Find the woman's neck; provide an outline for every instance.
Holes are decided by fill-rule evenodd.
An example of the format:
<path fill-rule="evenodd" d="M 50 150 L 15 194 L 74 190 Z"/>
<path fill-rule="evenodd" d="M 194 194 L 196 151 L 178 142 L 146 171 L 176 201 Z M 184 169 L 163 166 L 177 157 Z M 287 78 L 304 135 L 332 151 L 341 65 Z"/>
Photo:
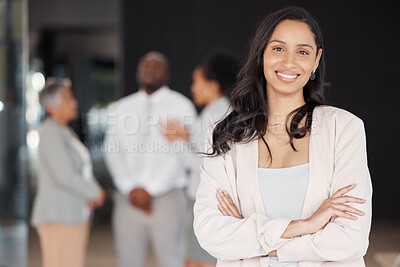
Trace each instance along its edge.
<path fill-rule="evenodd" d="M 51 114 L 51 118 L 57 123 L 62 126 L 67 126 L 69 122 L 69 121 L 64 118 L 62 117 L 64 116 L 58 116 L 55 114 Z"/>
<path fill-rule="evenodd" d="M 284 124 L 286 120 L 288 115 L 294 110 L 304 105 L 305 103 L 303 96 L 301 91 L 301 95 L 297 94 L 298 95 L 282 96 L 283 95 L 278 96 L 274 96 L 270 95 L 267 100 L 268 102 L 268 118 L 269 124 Z"/>

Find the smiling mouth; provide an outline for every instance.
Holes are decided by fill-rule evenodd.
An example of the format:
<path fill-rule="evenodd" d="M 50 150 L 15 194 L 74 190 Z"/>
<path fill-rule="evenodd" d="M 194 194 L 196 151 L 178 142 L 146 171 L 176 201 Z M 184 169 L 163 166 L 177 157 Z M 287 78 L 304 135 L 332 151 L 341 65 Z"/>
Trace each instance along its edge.
<path fill-rule="evenodd" d="M 294 74 L 294 73 L 292 74 L 284 73 L 277 71 L 275 71 L 276 74 L 278 78 L 279 79 L 285 82 L 292 82 L 296 80 L 300 75 L 301 74 Z"/>

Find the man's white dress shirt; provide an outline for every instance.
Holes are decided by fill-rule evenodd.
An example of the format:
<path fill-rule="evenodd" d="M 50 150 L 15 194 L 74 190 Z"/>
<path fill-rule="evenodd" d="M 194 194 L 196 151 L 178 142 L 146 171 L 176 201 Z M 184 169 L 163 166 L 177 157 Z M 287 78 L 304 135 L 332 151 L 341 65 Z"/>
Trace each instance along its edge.
<path fill-rule="evenodd" d="M 168 119 L 178 119 L 185 125 L 192 128 L 196 117 L 196 111 L 191 101 L 181 94 L 168 88 L 165 85 L 150 95 L 141 90 L 118 101 L 112 109 L 108 117 L 108 127 L 105 144 L 107 149 L 105 160 L 114 182 L 119 192 L 127 195 L 133 188 L 143 188 L 155 197 L 165 194 L 172 190 L 185 187 L 187 173 L 179 155 L 184 146 L 177 142 L 170 144 L 163 134 L 160 128 L 160 123 L 166 123 Z"/>

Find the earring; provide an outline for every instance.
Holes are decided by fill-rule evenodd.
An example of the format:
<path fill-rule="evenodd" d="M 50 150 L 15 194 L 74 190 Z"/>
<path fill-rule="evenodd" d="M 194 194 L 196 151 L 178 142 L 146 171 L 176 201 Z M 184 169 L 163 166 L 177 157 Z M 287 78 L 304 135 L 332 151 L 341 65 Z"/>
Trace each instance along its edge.
<path fill-rule="evenodd" d="M 313 71 L 310 77 L 310 80 L 315 80 L 316 77 L 315 72 L 316 71 Z"/>

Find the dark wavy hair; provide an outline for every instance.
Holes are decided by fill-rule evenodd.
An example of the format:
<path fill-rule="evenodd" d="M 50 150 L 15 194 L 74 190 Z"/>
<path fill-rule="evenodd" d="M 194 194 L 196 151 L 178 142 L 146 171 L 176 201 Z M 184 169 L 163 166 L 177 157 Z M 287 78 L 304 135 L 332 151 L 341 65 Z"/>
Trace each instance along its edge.
<path fill-rule="evenodd" d="M 204 77 L 208 80 L 214 80 L 219 84 L 220 88 L 222 94 L 229 94 L 231 90 L 232 90 L 236 83 L 236 77 L 238 73 L 239 69 L 239 61 L 234 53 L 224 48 L 217 48 L 212 51 L 206 58 L 198 67 L 202 70 Z"/>
<path fill-rule="evenodd" d="M 277 11 L 265 17 L 258 27 L 254 37 L 250 44 L 249 52 L 244 64 L 237 77 L 237 83 L 232 92 L 231 100 L 232 112 L 216 125 L 212 134 L 212 144 L 211 151 L 207 151 L 209 156 L 216 156 L 224 154 L 230 150 L 232 144 L 240 142 L 247 143 L 259 137 L 261 137 L 266 145 L 272 160 L 271 152 L 267 143 L 263 137 L 267 131 L 268 119 L 268 110 L 266 81 L 263 70 L 263 57 L 264 51 L 271 36 L 277 25 L 284 20 L 293 20 L 306 23 L 310 28 L 314 36 L 318 54 L 319 49 L 323 49 L 323 37 L 319 26 L 316 20 L 304 8 L 296 7 L 288 7 Z M 293 150 L 296 150 L 293 143 L 294 138 L 299 139 L 305 136 L 311 128 L 313 111 L 316 106 L 325 104 L 324 90 L 325 66 L 324 57 L 322 53 L 318 67 L 315 73 L 315 79 L 307 82 L 303 89 L 303 93 L 305 104 L 291 112 L 286 119 L 286 123 L 291 117 L 290 126 L 285 128 L 290 137 L 290 144 Z M 299 127 L 299 124 L 306 115 L 306 121 L 305 126 Z"/>

